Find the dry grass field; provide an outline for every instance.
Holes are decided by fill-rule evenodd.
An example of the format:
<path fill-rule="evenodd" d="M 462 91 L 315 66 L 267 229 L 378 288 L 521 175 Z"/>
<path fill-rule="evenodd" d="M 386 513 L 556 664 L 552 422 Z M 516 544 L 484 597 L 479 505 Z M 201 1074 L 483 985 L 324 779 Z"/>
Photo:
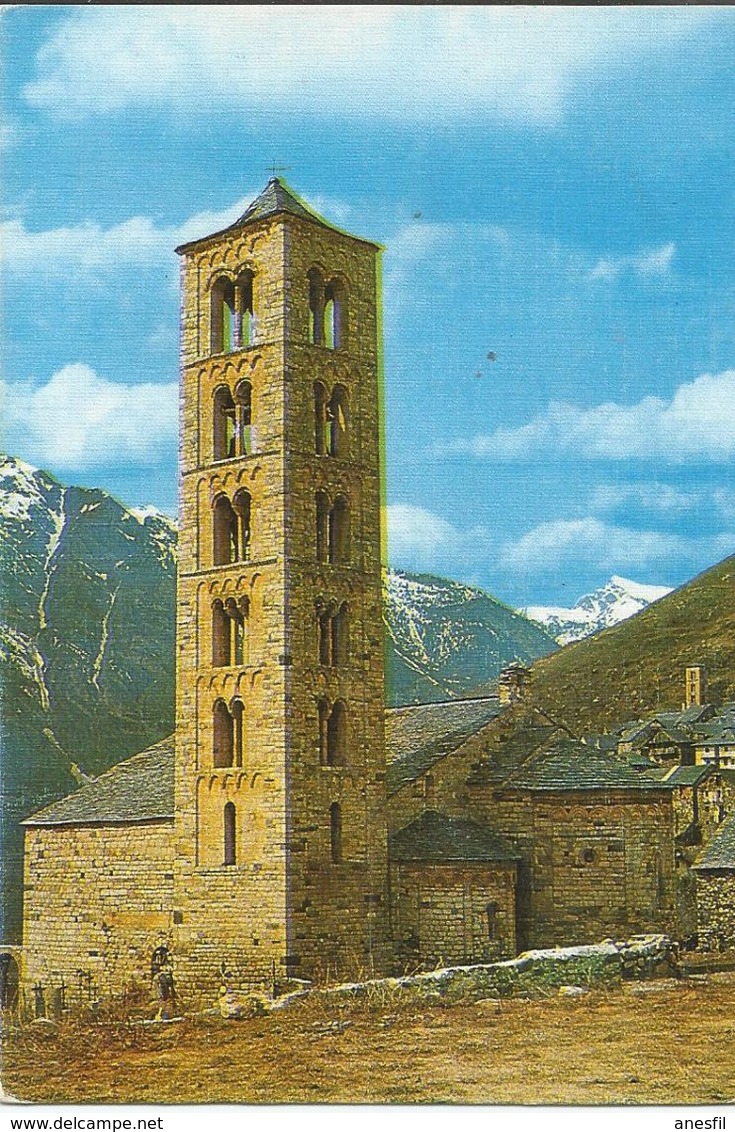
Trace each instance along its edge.
<path fill-rule="evenodd" d="M 735 1097 L 735 973 L 690 980 L 626 984 L 618 990 L 530 1000 L 507 999 L 444 1007 L 369 1005 L 341 1012 L 313 1001 L 248 1021 L 226 1021 L 212 1014 L 166 1024 L 108 1023 L 32 1024 L 4 1034 L 3 1087 L 15 1097 L 45 1103 L 72 1102 L 414 1103 L 605 1104 L 727 1103 Z"/>

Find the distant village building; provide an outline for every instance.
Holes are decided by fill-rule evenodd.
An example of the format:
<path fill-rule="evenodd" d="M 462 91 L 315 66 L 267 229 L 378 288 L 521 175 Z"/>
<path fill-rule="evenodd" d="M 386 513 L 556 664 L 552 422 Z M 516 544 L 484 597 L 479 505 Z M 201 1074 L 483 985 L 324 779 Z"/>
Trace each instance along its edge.
<path fill-rule="evenodd" d="M 178 249 L 183 258 L 181 504 L 177 619 L 177 732 L 26 820 L 23 982 L 43 1002 L 73 984 L 92 996 L 149 984 L 156 959 L 165 953 L 167 977 L 187 1001 L 212 1000 L 224 978 L 234 987 L 279 988 L 290 977 L 322 980 L 515 955 L 518 948 L 596 941 L 651 930 L 690 934 L 696 917 L 685 850 L 700 843 L 725 816 L 727 788 L 720 741 L 704 730 L 719 718 L 704 702 L 703 669 L 688 671 L 686 711 L 629 723 L 616 736 L 577 738 L 562 723 L 528 707 L 523 715 L 530 672 L 514 663 L 500 677 L 499 696 L 385 710 L 381 611 L 378 246 L 332 228 L 275 178 L 233 226 Z M 695 765 L 698 743 L 721 751 Z"/>

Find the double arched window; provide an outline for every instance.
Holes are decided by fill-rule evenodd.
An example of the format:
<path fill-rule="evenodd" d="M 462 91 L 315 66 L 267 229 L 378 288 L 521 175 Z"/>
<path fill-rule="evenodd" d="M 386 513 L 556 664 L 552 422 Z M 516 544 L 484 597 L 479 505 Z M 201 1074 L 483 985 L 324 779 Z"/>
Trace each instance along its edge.
<path fill-rule="evenodd" d="M 244 706 L 242 700 L 236 699 L 229 705 L 222 699 L 217 699 L 213 706 L 213 767 L 218 768 L 239 767 L 243 766 L 244 748 Z"/>
<path fill-rule="evenodd" d="M 211 353 L 229 352 L 245 348 L 253 343 L 255 319 L 253 301 L 253 272 L 243 271 L 234 279 L 224 275 L 215 281 L 211 289 Z"/>
<path fill-rule="evenodd" d="M 252 385 L 247 381 L 242 381 L 236 386 L 234 398 L 228 386 L 219 386 L 215 392 L 213 402 L 213 459 L 217 461 L 251 454 L 253 450 L 252 419 Z"/>
<path fill-rule="evenodd" d="M 347 497 L 341 494 L 337 496 L 331 506 L 327 493 L 321 489 L 316 495 L 316 551 L 317 561 L 338 565 L 348 563 L 350 559 L 350 511 Z"/>
<path fill-rule="evenodd" d="M 221 565 L 248 560 L 251 556 L 251 519 L 252 503 L 250 494 L 245 489 L 241 489 L 234 495 L 232 503 L 226 495 L 218 495 L 213 504 L 213 565 Z"/>
<path fill-rule="evenodd" d="M 248 606 L 247 599 L 228 598 L 227 600 L 216 599 L 212 606 L 212 663 L 214 667 L 244 665 L 248 663 Z"/>
<path fill-rule="evenodd" d="M 309 340 L 312 344 L 319 345 L 334 350 L 344 345 L 347 333 L 347 288 L 343 281 L 335 277 L 327 281 L 318 268 L 312 268 L 308 274 L 309 300 Z"/>
<path fill-rule="evenodd" d="M 314 382 L 315 431 L 315 454 L 339 457 L 345 456 L 348 452 L 349 422 L 347 390 L 343 384 L 336 384 L 330 393 L 322 382 Z"/>
<path fill-rule="evenodd" d="M 345 766 L 347 762 L 348 735 L 347 720 L 347 711 L 344 702 L 339 700 L 330 706 L 329 701 L 322 699 L 318 703 L 320 764 L 324 766 Z"/>
<path fill-rule="evenodd" d="M 344 602 L 337 606 L 333 605 L 323 608 L 317 606 L 319 663 L 324 666 L 335 667 L 341 667 L 348 664 L 349 652 L 349 611 L 347 603 Z"/>

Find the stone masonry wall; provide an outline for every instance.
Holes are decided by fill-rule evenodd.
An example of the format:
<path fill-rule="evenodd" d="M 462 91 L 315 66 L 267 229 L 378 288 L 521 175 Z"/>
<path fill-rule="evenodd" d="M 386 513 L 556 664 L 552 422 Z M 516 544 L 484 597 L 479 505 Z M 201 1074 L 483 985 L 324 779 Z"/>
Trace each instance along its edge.
<path fill-rule="evenodd" d="M 719 950 L 735 947 L 735 872 L 728 870 L 698 871 L 696 875 L 696 884 L 698 945 L 703 950 Z"/>
<path fill-rule="evenodd" d="M 391 865 L 391 898 L 392 920 L 398 964 L 408 970 L 467 963 L 485 962 L 508 958 L 516 954 L 515 907 L 515 863 L 464 862 L 451 864 L 407 862 Z"/>
<path fill-rule="evenodd" d="M 59 986 L 62 980 L 68 988 L 76 988 L 82 973 L 85 988 L 97 994 L 119 993 L 132 985 L 149 986 L 151 953 L 158 945 L 171 943 L 171 911 L 173 895 L 172 822 L 153 821 L 128 825 L 31 827 L 26 830 L 24 905 L 25 981 L 27 985 Z"/>

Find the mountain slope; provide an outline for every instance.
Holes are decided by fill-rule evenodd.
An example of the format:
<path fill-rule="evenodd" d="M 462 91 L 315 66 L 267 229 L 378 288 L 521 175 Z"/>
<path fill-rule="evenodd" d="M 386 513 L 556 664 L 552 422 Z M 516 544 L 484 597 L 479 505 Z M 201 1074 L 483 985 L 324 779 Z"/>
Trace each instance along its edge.
<path fill-rule="evenodd" d="M 690 664 L 704 664 L 708 671 L 709 700 L 716 703 L 735 698 L 735 557 L 730 557 L 624 622 L 567 647 L 535 663 L 529 703 L 542 708 L 578 732 L 601 730 L 617 723 L 659 710 L 681 708 L 684 691 L 684 668 Z"/>
<path fill-rule="evenodd" d="M 174 527 L 165 517 L 154 514 L 137 516 L 102 491 L 62 486 L 51 476 L 19 461 L 0 458 L 0 658 L 3 662 L 0 701 L 3 752 L 0 819 L 5 872 L 18 874 L 23 840 L 17 820 L 72 789 L 82 773 L 96 774 L 168 733 L 173 727 L 173 691 L 175 600 Z M 18 902 L 5 892 L 0 938 L 18 934 Z"/>
<path fill-rule="evenodd" d="M 653 602 L 673 592 L 671 587 L 641 584 L 614 574 L 607 583 L 592 593 L 584 596 L 572 608 L 535 606 L 522 610 L 525 616 L 540 624 L 561 644 L 567 644 L 584 638 L 604 628 L 610 627 L 636 614 Z"/>
<path fill-rule="evenodd" d="M 481 683 L 493 684 L 502 668 L 514 659 L 528 662 L 557 649 L 556 643 L 544 630 L 480 589 L 429 575 L 415 575 L 390 570 L 386 576 L 384 605 L 387 636 L 387 671 L 390 705 L 435 701 L 466 695 Z"/>

